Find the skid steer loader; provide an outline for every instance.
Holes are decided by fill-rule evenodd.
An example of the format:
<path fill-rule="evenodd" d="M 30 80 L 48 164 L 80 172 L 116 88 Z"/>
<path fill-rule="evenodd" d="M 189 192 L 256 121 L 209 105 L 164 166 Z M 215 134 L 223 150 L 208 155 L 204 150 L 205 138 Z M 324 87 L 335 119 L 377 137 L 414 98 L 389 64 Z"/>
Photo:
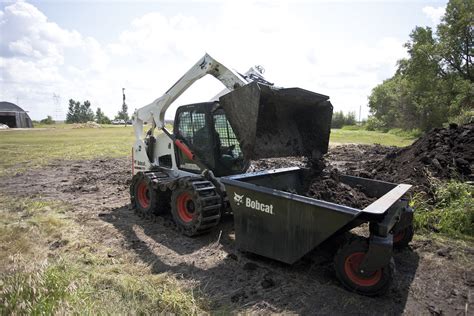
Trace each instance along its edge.
<path fill-rule="evenodd" d="M 379 199 L 364 210 L 360 210 L 313 199 L 302 196 L 301 187 L 304 171 L 299 168 L 266 171 L 254 174 L 245 174 L 251 159 L 297 156 L 319 159 L 328 149 L 332 109 L 328 96 L 297 88 L 279 88 L 265 80 L 258 68 L 251 68 L 245 75 L 233 71 L 206 54 L 163 95 L 150 104 L 135 111 L 133 121 L 136 140 L 132 149 L 132 182 L 130 187 L 131 203 L 138 213 L 147 216 L 157 216 L 170 212 L 177 227 L 184 235 L 193 236 L 208 232 L 217 225 L 225 212 L 233 212 L 237 246 L 241 249 L 288 263 L 293 263 L 325 240 L 367 222 L 371 224 L 371 237 L 361 243 L 350 243 L 335 260 L 336 274 L 346 287 L 362 294 L 373 295 L 386 289 L 391 279 L 393 234 L 405 234 L 404 243 L 410 238 L 411 210 L 401 198 L 410 187 L 354 177 L 343 178 L 346 183 L 363 187 Z M 228 89 L 214 101 L 181 106 L 177 108 L 172 132 L 165 127 L 165 111 L 194 82 L 208 74 L 218 79 Z M 144 122 L 148 122 L 151 128 L 144 133 Z"/>
<path fill-rule="evenodd" d="M 225 176 L 244 173 L 249 166 L 250 159 L 289 156 L 320 156 L 327 151 L 332 113 L 332 106 L 327 96 L 297 88 L 286 89 L 273 87 L 256 68 L 251 68 L 244 76 L 231 70 L 206 54 L 162 96 L 150 104 L 137 110 L 132 117 L 136 140 L 133 149 L 133 183 L 131 187 L 132 204 L 143 213 L 154 212 L 158 214 L 168 211 L 169 205 L 176 224 L 186 235 L 191 236 L 205 232 L 218 224 L 222 213 L 229 205 L 225 190 L 218 178 Z M 172 133 L 165 128 L 165 112 L 174 100 L 180 96 L 190 85 L 207 74 L 214 76 L 230 91 L 215 101 L 181 106 L 177 109 Z M 143 126 L 144 121 L 151 123 L 151 127 L 144 136 Z"/>

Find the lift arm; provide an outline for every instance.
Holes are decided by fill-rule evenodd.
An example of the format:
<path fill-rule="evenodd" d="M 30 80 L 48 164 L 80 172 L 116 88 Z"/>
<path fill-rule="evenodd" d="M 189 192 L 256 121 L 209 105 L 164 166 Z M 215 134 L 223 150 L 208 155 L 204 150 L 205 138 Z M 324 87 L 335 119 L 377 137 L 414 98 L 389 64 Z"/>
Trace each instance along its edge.
<path fill-rule="evenodd" d="M 141 138 L 143 134 L 143 123 L 148 122 L 159 128 L 163 128 L 165 124 L 165 112 L 174 101 L 187 89 L 195 82 L 206 75 L 210 74 L 223 83 L 227 89 L 231 91 L 248 83 L 247 79 L 236 72 L 229 69 L 214 59 L 210 55 L 206 54 L 190 69 L 163 95 L 151 103 L 135 111 L 133 118 L 133 123 L 135 134 L 137 139 Z"/>

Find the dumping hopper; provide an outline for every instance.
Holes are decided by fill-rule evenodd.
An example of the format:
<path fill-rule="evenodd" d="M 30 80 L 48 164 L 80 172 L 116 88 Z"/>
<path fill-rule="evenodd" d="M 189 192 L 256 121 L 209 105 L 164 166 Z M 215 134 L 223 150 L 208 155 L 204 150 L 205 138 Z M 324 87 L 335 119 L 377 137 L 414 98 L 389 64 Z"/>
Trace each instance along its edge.
<path fill-rule="evenodd" d="M 277 88 L 259 83 L 253 82 L 220 97 L 219 102 L 224 109 L 227 117 L 239 141 L 244 156 L 248 159 L 253 159 L 294 156 L 305 156 L 313 158 L 318 158 L 327 152 L 328 147 L 333 107 L 329 101 L 327 96 L 298 88 Z"/>

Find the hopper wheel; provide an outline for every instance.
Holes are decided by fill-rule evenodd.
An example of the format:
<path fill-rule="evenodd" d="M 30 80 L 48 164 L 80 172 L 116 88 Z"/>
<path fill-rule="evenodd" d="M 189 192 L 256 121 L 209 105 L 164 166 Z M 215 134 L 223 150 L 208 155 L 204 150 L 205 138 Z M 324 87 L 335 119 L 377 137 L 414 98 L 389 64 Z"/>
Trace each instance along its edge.
<path fill-rule="evenodd" d="M 368 241 L 364 238 L 356 238 L 343 245 L 337 253 L 334 259 L 334 264 L 336 275 L 345 288 L 353 292 L 364 295 L 373 296 L 380 295 L 386 292 L 389 288 L 393 278 L 394 268 L 394 262 L 392 257 L 389 264 L 372 272 L 365 272 L 360 269 L 360 266 L 369 248 Z"/>
<path fill-rule="evenodd" d="M 412 241 L 414 234 L 414 230 L 413 225 L 411 225 L 393 235 L 393 244 L 394 248 L 401 249 L 408 247 L 409 243 Z"/>

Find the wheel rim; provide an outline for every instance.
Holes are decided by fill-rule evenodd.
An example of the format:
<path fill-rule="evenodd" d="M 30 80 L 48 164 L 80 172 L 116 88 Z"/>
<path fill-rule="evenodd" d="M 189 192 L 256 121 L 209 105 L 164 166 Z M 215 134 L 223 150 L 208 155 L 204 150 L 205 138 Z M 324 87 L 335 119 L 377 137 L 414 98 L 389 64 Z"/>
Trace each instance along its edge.
<path fill-rule="evenodd" d="M 393 242 L 396 243 L 400 242 L 404 237 L 405 235 L 405 230 L 403 230 L 399 232 L 393 237 Z"/>
<path fill-rule="evenodd" d="M 379 269 L 371 274 L 370 275 L 366 274 L 362 274 L 360 270 L 360 266 L 365 256 L 365 252 L 357 252 L 348 256 L 345 261 L 344 268 L 346 274 L 350 281 L 359 286 L 366 287 L 373 286 L 377 284 L 381 280 L 382 276 L 382 271 L 383 270 Z"/>
<path fill-rule="evenodd" d="M 147 183 L 145 181 L 141 181 L 138 186 L 137 189 L 137 196 L 138 202 L 142 208 L 148 208 L 150 205 L 150 194 Z"/>
<path fill-rule="evenodd" d="M 195 207 L 194 203 L 190 194 L 186 192 L 184 192 L 179 195 L 177 199 L 177 206 L 178 214 L 180 218 L 182 221 L 187 223 L 193 220 L 193 215 L 195 211 Z"/>

